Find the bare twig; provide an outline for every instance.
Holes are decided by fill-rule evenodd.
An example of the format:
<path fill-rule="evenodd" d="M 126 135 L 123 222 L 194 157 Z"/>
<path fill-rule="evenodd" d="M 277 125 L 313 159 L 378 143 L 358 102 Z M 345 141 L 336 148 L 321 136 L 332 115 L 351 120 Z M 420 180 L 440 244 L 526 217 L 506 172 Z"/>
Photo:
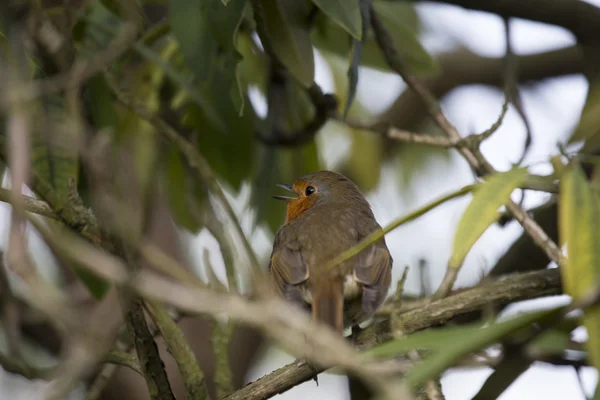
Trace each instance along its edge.
<path fill-rule="evenodd" d="M 158 349 L 153 337 L 148 329 L 144 315 L 142 304 L 142 300 L 138 298 L 132 298 L 129 307 L 126 318 L 128 328 L 133 337 L 136 350 L 140 365 L 150 393 L 150 397 L 154 400 L 175 400 L 166 372 L 164 368 L 164 364 L 159 354 Z"/>
<path fill-rule="evenodd" d="M 560 272 L 556 269 L 517 275 L 466 290 L 460 293 L 432 303 L 424 304 L 409 313 L 412 323 L 404 326 L 403 332 L 407 335 L 416 331 L 440 325 L 459 316 L 476 310 L 480 310 L 489 302 L 502 304 L 539 297 L 561 294 Z M 308 366 L 294 362 L 274 371 L 228 396 L 226 400 L 263 400 L 288 390 L 297 385 L 313 378 L 316 373 Z M 370 326 L 359 333 L 356 344 L 359 349 L 368 349 L 391 338 L 391 329 L 389 321 L 384 321 Z M 422 318 L 420 323 L 415 322 Z M 403 313 L 401 308 L 398 313 Z"/>
<path fill-rule="evenodd" d="M 138 28 L 136 24 L 131 22 L 124 22 L 121 31 L 113 41 L 103 51 L 99 52 L 89 59 L 85 58 L 79 59 L 75 61 L 71 69 L 66 73 L 40 81 L 33 82 L 17 90 L 7 92 L 0 100 L 0 107 L 6 107 L 13 103 L 32 100 L 44 94 L 51 94 L 77 87 L 96 74 L 102 71 L 111 63 L 122 55 L 137 40 Z"/>
<path fill-rule="evenodd" d="M 356 355 L 353 349 L 331 330 L 326 327 L 313 324 L 309 316 L 277 297 L 272 297 L 252 303 L 238 295 L 220 292 L 199 287 L 192 287 L 165 280 L 147 271 L 139 271 L 131 283 L 128 277 L 127 268 L 121 260 L 100 250 L 78 237 L 74 237 L 67 242 L 50 237 L 51 245 L 58 247 L 64 254 L 96 274 L 118 284 L 131 286 L 142 296 L 170 304 L 184 311 L 206 313 L 214 315 L 225 313 L 231 318 L 258 328 L 281 343 L 290 350 L 314 360 L 323 365 L 338 365 L 363 378 L 377 390 L 383 389 L 385 393 L 389 394 L 402 389 L 371 372 L 364 360 Z M 175 260 L 170 259 L 168 264 L 182 268 Z M 142 367 L 146 363 L 138 353 Z M 168 256 L 164 254 L 162 258 L 168 260 Z"/>
<path fill-rule="evenodd" d="M 143 372 L 136 356 L 132 354 L 121 351 L 115 350 L 110 350 L 105 356 L 103 362 L 108 363 L 114 365 L 118 365 L 127 367 L 136 372 L 141 376 L 143 376 Z"/>
<path fill-rule="evenodd" d="M 437 124 L 444 132 L 450 140 L 459 140 L 461 136 L 456 129 L 446 118 L 442 112 L 437 101 L 430 91 L 407 72 L 396 50 L 389 34 L 375 13 L 371 13 L 371 23 L 376 40 L 384 55 L 387 62 L 404 80 L 410 88 L 418 94 L 421 99 L 427 106 L 430 114 Z M 564 265 L 562 253 L 558 247 L 529 215 L 510 199 L 506 205 L 507 210 L 511 212 L 538 246 L 542 248 L 549 258 L 554 261 L 560 266 Z M 495 172 L 494 168 L 488 163 L 477 148 L 471 149 L 462 146 L 458 150 L 478 174 L 482 176 L 486 174 Z"/>
<path fill-rule="evenodd" d="M 35 198 L 24 195 L 20 195 L 19 203 L 20 203 L 25 211 L 33 213 L 50 218 L 55 219 L 59 219 L 59 217 L 50 206 L 49 204 L 42 200 L 35 199 Z M 0 201 L 12 204 L 13 200 L 13 196 L 11 195 L 9 190 L 0 187 Z"/>
<path fill-rule="evenodd" d="M 169 314 L 161 305 L 155 302 L 145 301 L 145 307 L 160 330 L 165 341 L 167 348 L 177 363 L 180 372 L 186 388 L 188 399 L 193 400 L 202 400 L 207 398 L 207 394 L 204 382 L 204 376 L 199 367 L 195 356 L 184 337 L 181 331 Z"/>
<path fill-rule="evenodd" d="M 234 212 L 218 182 L 208 162 L 196 149 L 190 142 L 185 139 L 171 126 L 158 116 L 154 114 L 142 105 L 136 103 L 125 95 L 119 88 L 114 78 L 109 74 L 105 74 L 106 79 L 117 98 L 119 102 L 131 109 L 141 118 L 147 121 L 169 141 L 176 145 L 192 170 L 200 181 L 204 182 L 209 189 L 217 198 L 220 204 L 224 209 L 230 221 L 233 225 L 237 235 L 245 250 L 247 258 L 253 271 L 259 271 L 260 269 L 256 256 L 244 233 Z"/>

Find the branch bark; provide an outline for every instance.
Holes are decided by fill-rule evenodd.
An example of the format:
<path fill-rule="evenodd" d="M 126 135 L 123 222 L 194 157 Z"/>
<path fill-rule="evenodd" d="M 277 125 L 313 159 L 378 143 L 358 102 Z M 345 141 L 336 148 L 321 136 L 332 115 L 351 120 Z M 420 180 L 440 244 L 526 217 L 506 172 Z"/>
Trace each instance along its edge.
<path fill-rule="evenodd" d="M 421 330 L 441 325 L 457 317 L 482 309 L 492 303 L 499 305 L 541 297 L 561 294 L 561 283 L 560 274 L 558 268 L 549 270 L 520 274 L 480 285 L 405 313 L 399 316 L 402 322 L 402 333 L 409 334 Z M 284 392 L 302 383 L 314 378 L 315 372 L 307 365 L 301 365 L 297 362 L 293 362 L 247 385 L 241 389 L 226 397 L 222 400 L 263 400 Z M 360 349 L 367 349 L 388 340 L 392 337 L 390 321 L 387 319 L 381 322 L 371 325 L 359 334 L 355 341 L 356 346 Z"/>
<path fill-rule="evenodd" d="M 503 83 L 502 79 L 504 66 L 502 57 L 484 57 L 465 49 L 440 55 L 438 60 L 441 67 L 441 74 L 433 78 L 423 80 L 422 83 L 438 98 L 442 98 L 454 89 L 466 85 L 479 84 L 502 87 Z M 522 83 L 535 82 L 557 77 L 584 73 L 583 52 L 579 46 L 570 46 L 561 49 L 519 56 L 515 58 L 518 66 L 517 75 L 517 82 Z M 391 122 L 393 126 L 403 129 L 412 130 L 417 129 L 418 125 L 427 115 L 427 109 L 412 90 L 405 90 L 389 108 L 378 119 L 382 121 Z"/>
<path fill-rule="evenodd" d="M 577 0 L 554 0 L 550 2 L 543 0 L 489 0 L 485 1 L 473 0 L 437 0 L 437 2 L 459 6 L 468 9 L 493 13 L 502 17 L 516 17 L 563 27 L 573 33 L 581 42 L 596 41 L 600 34 L 600 8 L 586 2 Z M 411 0 L 417 2 L 422 0 Z"/>

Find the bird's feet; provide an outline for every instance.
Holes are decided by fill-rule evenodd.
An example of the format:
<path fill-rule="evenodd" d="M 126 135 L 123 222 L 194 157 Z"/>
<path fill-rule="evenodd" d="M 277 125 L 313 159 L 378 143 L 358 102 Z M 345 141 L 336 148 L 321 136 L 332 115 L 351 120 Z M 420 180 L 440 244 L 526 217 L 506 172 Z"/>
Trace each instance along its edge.
<path fill-rule="evenodd" d="M 359 335 L 363 330 L 358 324 L 356 325 L 352 325 L 351 329 L 351 333 L 348 337 L 352 344 L 355 344 L 357 341 Z"/>

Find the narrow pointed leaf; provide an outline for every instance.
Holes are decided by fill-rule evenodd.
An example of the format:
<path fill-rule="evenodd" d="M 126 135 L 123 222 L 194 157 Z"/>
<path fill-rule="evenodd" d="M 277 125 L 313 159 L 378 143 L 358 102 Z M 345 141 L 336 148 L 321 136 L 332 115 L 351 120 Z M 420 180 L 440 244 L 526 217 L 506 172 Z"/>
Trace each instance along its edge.
<path fill-rule="evenodd" d="M 597 286 L 600 278 L 600 200 L 590 187 L 581 168 L 578 164 L 574 163 L 566 167 L 560 181 L 559 234 L 562 243 L 566 243 L 567 253 L 566 268 L 561 268 L 565 292 L 575 300 L 579 299 Z M 589 338 L 586 344 L 591 362 L 596 368 L 600 368 L 600 307 L 596 305 L 585 310 L 583 319 Z"/>
<path fill-rule="evenodd" d="M 408 373 L 405 378 L 406 382 L 413 388 L 418 388 L 428 380 L 436 377 L 466 356 L 496 343 L 506 337 L 533 323 L 553 316 L 563 308 L 557 308 L 555 309 L 529 313 L 524 314 L 499 323 L 495 323 L 483 328 L 474 331 L 467 335 L 463 336 L 462 340 L 458 340 L 454 341 L 453 346 L 449 346 L 427 358 Z"/>
<path fill-rule="evenodd" d="M 457 230 L 454 237 L 453 252 L 449 263 L 449 267 L 454 268 L 459 268 L 462 264 L 464 259 L 471 248 L 488 227 L 498 219 L 498 208 L 508 201 L 513 190 L 519 186 L 526 176 L 526 168 L 519 168 L 517 169 L 512 169 L 506 172 L 493 175 L 475 189 L 473 193 L 473 198 L 459 222 Z"/>
<path fill-rule="evenodd" d="M 362 22 L 362 33 L 361 38 L 353 38 L 352 43 L 352 47 L 350 59 L 350 65 L 348 71 L 348 78 L 349 84 L 348 95 L 343 115 L 345 119 L 354 99 L 358 82 L 359 69 L 363 47 L 367 40 L 370 17 L 371 0 L 359 0 L 360 10 L 360 15 Z"/>
<path fill-rule="evenodd" d="M 319 7 L 324 13 L 343 28 L 356 39 L 360 41 L 363 36 L 364 19 L 362 22 L 361 20 L 361 12 L 359 8 L 359 2 L 364 0 L 313 0 L 313 3 Z"/>
<path fill-rule="evenodd" d="M 305 87 L 310 87 L 314 81 L 314 56 L 309 34 L 309 21 L 310 3 L 304 0 L 259 0 L 264 11 L 266 35 L 277 57 L 289 71 L 291 75 Z"/>
<path fill-rule="evenodd" d="M 238 30 L 247 2 L 240 0 L 224 5 L 221 0 L 171 0 L 169 9 L 171 28 L 181 47 L 186 63 L 199 81 L 204 82 L 211 79 L 217 71 L 226 71 L 227 80 L 225 89 L 230 96 L 234 105 L 239 112 L 244 108 L 244 97 L 241 89 L 240 74 L 237 67 L 242 57 L 236 47 Z"/>

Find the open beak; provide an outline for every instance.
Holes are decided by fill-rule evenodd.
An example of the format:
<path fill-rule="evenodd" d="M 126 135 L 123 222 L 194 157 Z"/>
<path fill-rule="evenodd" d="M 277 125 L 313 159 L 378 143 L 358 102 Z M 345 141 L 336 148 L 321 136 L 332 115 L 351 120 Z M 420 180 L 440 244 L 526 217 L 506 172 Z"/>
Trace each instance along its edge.
<path fill-rule="evenodd" d="M 296 197 L 283 196 L 275 195 L 276 196 L 271 196 L 275 199 L 287 201 L 295 199 Z M 294 192 L 292 185 L 284 184 L 276 184 L 276 186 L 280 187 L 288 191 L 293 192 Z"/>

